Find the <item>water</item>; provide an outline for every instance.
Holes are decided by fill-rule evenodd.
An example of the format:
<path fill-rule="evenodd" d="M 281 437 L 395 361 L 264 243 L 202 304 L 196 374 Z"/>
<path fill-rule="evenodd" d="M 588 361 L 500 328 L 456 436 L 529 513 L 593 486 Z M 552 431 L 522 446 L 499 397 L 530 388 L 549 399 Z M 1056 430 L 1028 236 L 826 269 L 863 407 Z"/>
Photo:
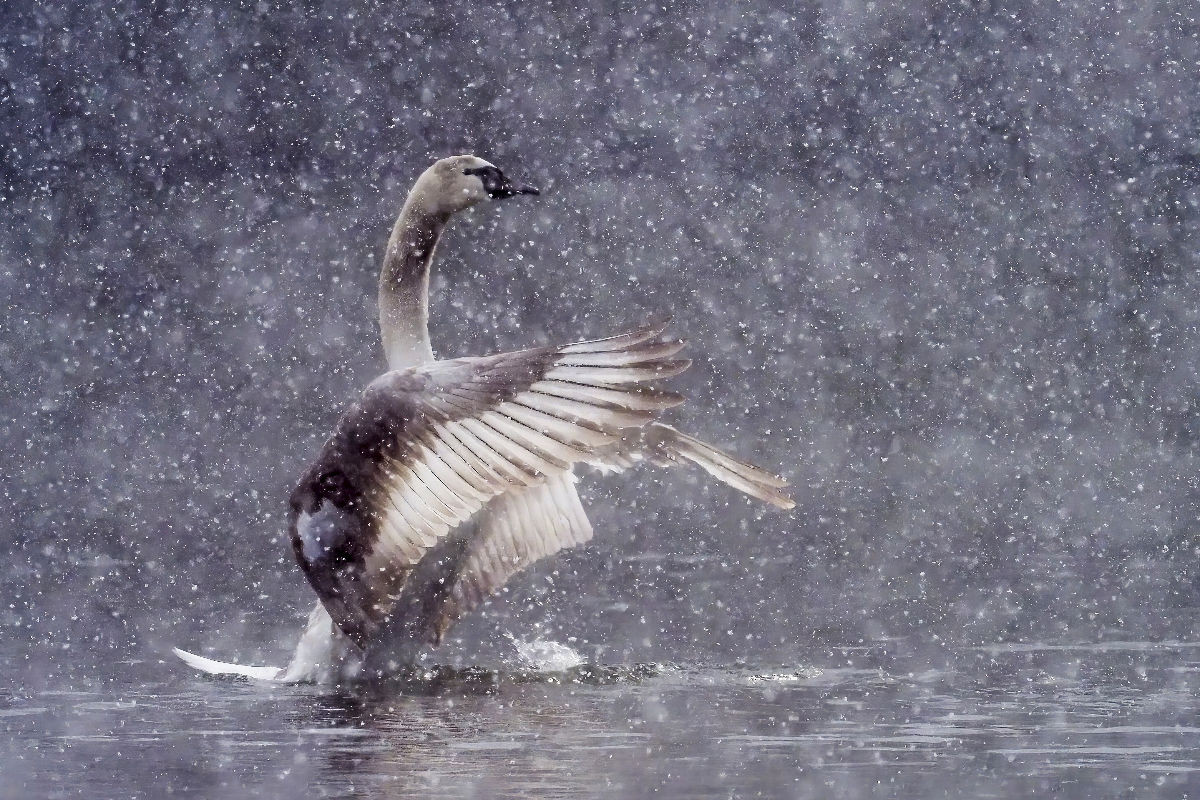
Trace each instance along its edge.
<path fill-rule="evenodd" d="M 114 663 L 107 680 L 66 688 L 0 694 L 0 761 L 6 766 L 2 797 L 162 797 L 167 789 L 183 797 L 697 797 L 1195 797 L 1200 789 L 1200 642 L 1033 643 L 947 651 L 943 665 L 911 672 L 902 655 L 912 642 L 889 640 L 813 654 L 812 663 L 768 666 L 580 665 L 567 670 L 430 668 L 391 684 L 335 689 L 207 679 L 165 660 Z"/>

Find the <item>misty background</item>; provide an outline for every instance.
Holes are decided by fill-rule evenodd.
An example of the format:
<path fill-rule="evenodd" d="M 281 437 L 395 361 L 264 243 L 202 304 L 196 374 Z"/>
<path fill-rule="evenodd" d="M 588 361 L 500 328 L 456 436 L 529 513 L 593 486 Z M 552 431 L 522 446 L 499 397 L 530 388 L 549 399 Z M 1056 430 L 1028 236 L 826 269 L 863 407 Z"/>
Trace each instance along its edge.
<path fill-rule="evenodd" d="M 595 541 L 517 578 L 510 591 L 456 629 L 468 641 L 539 631 L 609 660 L 795 660 L 828 644 L 907 635 L 914 648 L 1036 639 L 1194 637 L 1200 586 L 1198 526 L 1200 119 L 1198 27 L 1184 3 L 809 3 L 675 4 L 661 8 L 600 0 L 586 4 L 354 3 L 122 3 L 115 9 L 13 2 L 0 11 L 0 460 L 4 562 L 0 627 L 16 674 L 90 673 L 96 661 L 158 657 L 173 643 L 235 660 L 281 663 L 313 601 L 284 535 L 287 494 L 351 397 L 383 369 L 374 309 L 378 259 L 409 185 L 434 158 L 470 151 L 543 188 L 542 197 L 479 208 L 455 221 L 439 250 L 432 303 L 434 350 L 447 357 L 609 334 L 668 310 L 696 365 L 673 383 L 691 399 L 673 418 L 683 428 L 790 478 L 798 505 L 789 515 L 764 510 L 697 474 L 652 472 L 583 479 Z"/>

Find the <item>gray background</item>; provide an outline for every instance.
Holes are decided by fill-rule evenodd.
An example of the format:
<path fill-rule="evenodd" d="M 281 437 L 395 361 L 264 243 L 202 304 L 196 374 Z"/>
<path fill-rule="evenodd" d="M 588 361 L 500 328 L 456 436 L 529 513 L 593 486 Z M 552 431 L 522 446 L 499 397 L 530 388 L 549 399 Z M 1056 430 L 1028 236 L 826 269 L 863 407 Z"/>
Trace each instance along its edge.
<path fill-rule="evenodd" d="M 0 14 L 0 483 L 5 561 L 0 623 L 17 674 L 51 676 L 185 644 L 278 663 L 312 599 L 282 536 L 287 493 L 346 403 L 382 366 L 373 314 L 377 259 L 408 185 L 433 158 L 469 150 L 543 186 L 544 196 L 476 210 L 456 223 L 443 244 L 434 282 L 433 339 L 440 355 L 457 355 L 610 333 L 669 309 L 697 364 L 675 384 L 692 398 L 676 417 L 682 427 L 788 475 L 799 505 L 790 515 L 767 512 L 692 474 L 588 478 L 585 494 L 598 533 L 592 546 L 521 577 L 507 596 L 458 630 L 470 641 L 539 626 L 613 660 L 788 660 L 816 645 L 909 635 L 914 647 L 1040 638 L 1187 636 L 1198 597 L 1197 483 L 1200 166 L 1197 26 L 1184 4 L 980 3 L 675 4 L 664 10 L 601 0 L 583 5 L 427 3 L 188 4 L 124 3 L 117 9 L 8 3 Z"/>

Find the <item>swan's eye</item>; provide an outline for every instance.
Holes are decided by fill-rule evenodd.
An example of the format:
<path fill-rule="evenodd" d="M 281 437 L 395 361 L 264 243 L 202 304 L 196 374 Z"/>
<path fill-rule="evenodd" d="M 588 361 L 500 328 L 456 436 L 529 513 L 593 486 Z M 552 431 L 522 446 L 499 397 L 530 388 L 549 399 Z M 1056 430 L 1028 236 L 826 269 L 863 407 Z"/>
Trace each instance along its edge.
<path fill-rule="evenodd" d="M 500 169 L 494 166 L 483 166 L 479 167 L 463 169 L 464 174 L 477 176 L 481 181 L 487 194 L 493 198 L 510 196 L 513 192 L 505 192 L 508 181 Z"/>
<path fill-rule="evenodd" d="M 463 174 L 469 176 L 476 176 L 481 182 L 486 192 L 490 195 L 492 187 L 498 183 L 499 170 L 493 167 L 474 167 L 464 169 Z"/>

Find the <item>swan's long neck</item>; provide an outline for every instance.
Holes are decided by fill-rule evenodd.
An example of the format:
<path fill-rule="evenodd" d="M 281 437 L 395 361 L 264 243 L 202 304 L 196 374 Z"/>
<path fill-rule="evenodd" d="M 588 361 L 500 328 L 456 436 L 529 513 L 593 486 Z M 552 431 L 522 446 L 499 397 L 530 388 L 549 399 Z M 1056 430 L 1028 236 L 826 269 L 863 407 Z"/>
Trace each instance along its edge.
<path fill-rule="evenodd" d="M 389 370 L 407 368 L 432 361 L 433 357 L 428 328 L 428 296 L 430 268 L 438 241 L 449 219 L 449 213 L 429 211 L 420 194 L 415 190 L 409 196 L 394 226 L 387 246 L 379 281 L 378 299 L 380 328 Z"/>

